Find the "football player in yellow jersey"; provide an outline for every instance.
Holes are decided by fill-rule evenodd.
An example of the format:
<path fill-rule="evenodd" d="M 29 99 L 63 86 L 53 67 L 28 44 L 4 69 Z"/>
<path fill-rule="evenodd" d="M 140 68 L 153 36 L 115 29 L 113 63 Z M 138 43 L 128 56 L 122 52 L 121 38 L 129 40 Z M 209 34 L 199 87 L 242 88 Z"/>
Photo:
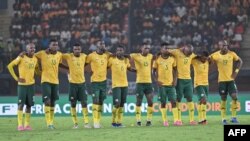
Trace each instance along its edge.
<path fill-rule="evenodd" d="M 34 75 L 38 65 L 37 64 L 37 59 L 34 55 L 35 51 L 35 46 L 32 42 L 26 46 L 26 50 L 27 52 L 22 56 L 24 57 L 19 56 L 9 64 L 8 65 L 7 67 L 9 71 L 12 76 L 18 83 L 18 90 L 17 88 L 18 96 L 18 111 L 17 115 L 18 121 L 18 125 L 17 130 L 19 131 L 28 130 L 32 130 L 31 126 L 30 126 L 31 106 L 35 105 L 34 104 L 34 100 L 33 97 L 35 92 L 34 85 L 35 81 L 34 79 Z M 24 127 L 23 124 L 23 109 L 24 105 L 26 105 L 25 114 Z M 18 66 L 18 68 L 19 76 L 16 75 L 13 68 L 14 66 Z"/>
<path fill-rule="evenodd" d="M 201 53 L 192 60 L 192 65 L 194 69 L 194 84 L 195 92 L 197 93 L 198 101 L 199 99 L 198 108 L 198 116 L 199 124 L 207 124 L 206 114 L 207 106 L 207 99 L 209 91 L 208 73 L 209 71 L 209 58 L 208 60 L 209 53 L 206 51 L 202 51 Z"/>
<path fill-rule="evenodd" d="M 136 114 L 137 126 L 141 126 L 142 125 L 141 120 L 141 106 L 144 94 L 146 95 L 147 103 L 148 103 L 147 112 L 147 119 L 146 126 L 150 126 L 152 125 L 151 120 L 152 120 L 153 108 L 153 92 L 151 76 L 152 65 L 153 55 L 149 53 L 149 52 L 151 45 L 148 43 L 143 43 L 143 44 L 141 47 L 141 52 L 139 53 L 134 53 L 130 54 L 130 56 L 135 65 L 136 73 Z"/>
<path fill-rule="evenodd" d="M 176 92 L 175 87 L 177 79 L 176 61 L 174 57 L 169 54 L 168 50 L 169 44 L 167 43 L 162 43 L 161 46 L 160 55 L 154 60 L 153 67 L 153 72 L 156 83 L 157 82 L 159 89 L 158 95 L 158 99 L 161 103 L 161 110 L 163 122 L 163 126 L 169 126 L 167 115 L 166 104 L 167 100 L 171 102 L 171 104 L 174 120 L 174 125 L 178 125 L 178 110 L 176 106 Z"/>
<path fill-rule="evenodd" d="M 176 89 L 177 93 L 177 98 L 178 118 L 178 124 L 176 125 L 182 125 L 182 121 L 181 116 L 182 109 L 181 101 L 183 97 L 186 98 L 189 111 L 189 124 L 191 125 L 195 125 L 197 124 L 195 120 L 194 119 L 194 103 L 192 99 L 193 95 L 193 86 L 191 76 L 191 62 L 195 55 L 193 52 L 193 48 L 192 45 L 183 45 L 181 48 L 177 49 L 170 50 L 170 53 L 176 58 L 177 66 L 178 77 Z"/>
<path fill-rule="evenodd" d="M 79 101 L 81 102 L 82 110 L 84 125 L 85 128 L 91 128 L 89 124 L 88 116 L 87 103 L 87 98 L 85 82 L 84 69 L 86 59 L 87 55 L 83 53 L 81 53 L 82 49 L 79 43 L 75 43 L 73 47 L 73 53 L 71 53 L 63 54 L 62 59 L 66 61 L 68 65 L 69 69 L 69 73 L 68 77 L 69 81 L 69 100 L 71 103 L 71 114 L 74 125 L 73 128 L 74 129 L 78 128 L 78 124 L 76 108 L 77 101 Z"/>
<path fill-rule="evenodd" d="M 220 50 L 212 54 L 211 57 L 212 62 L 216 63 L 218 69 L 219 75 L 218 79 L 219 85 L 219 93 L 221 97 L 221 112 L 222 124 L 227 124 L 226 115 L 226 106 L 227 96 L 228 94 L 232 97 L 231 110 L 232 115 L 231 122 L 234 123 L 238 123 L 237 117 L 237 93 L 238 93 L 236 85 L 234 81 L 243 63 L 241 59 L 235 52 L 231 51 L 228 49 L 229 45 L 227 41 L 223 41 L 223 46 L 220 46 Z M 233 65 L 235 62 L 236 64 L 234 69 Z"/>
<path fill-rule="evenodd" d="M 62 53 L 58 51 L 58 41 L 51 39 L 49 43 L 49 47 L 47 50 L 43 50 L 36 53 L 35 55 L 40 61 L 42 69 L 42 74 L 41 78 L 42 90 L 43 101 L 45 105 L 45 117 L 47 125 L 49 129 L 55 129 L 53 122 L 54 120 L 54 113 L 55 101 L 59 99 L 59 90 L 58 86 L 59 84 L 58 75 L 59 65 L 62 61 Z"/>
<path fill-rule="evenodd" d="M 99 40 L 96 42 L 97 50 L 88 55 L 87 58 L 86 63 L 89 63 L 91 68 L 92 73 L 91 78 L 92 97 L 93 99 L 92 111 L 93 116 L 94 128 L 101 128 L 100 120 L 101 120 L 102 107 L 103 103 L 106 98 L 106 88 L 107 70 L 107 66 L 110 53 L 106 51 L 106 49 L 104 41 Z"/>
<path fill-rule="evenodd" d="M 112 87 L 113 101 L 112 120 L 112 126 L 115 127 L 125 127 L 122 125 L 123 111 L 123 107 L 125 102 L 126 104 L 126 100 L 128 91 L 128 89 L 127 70 L 135 72 L 135 71 L 130 65 L 129 59 L 124 57 L 124 46 L 120 45 L 116 48 L 116 52 L 115 56 L 110 57 L 108 62 L 108 66 L 111 70 L 112 74 Z"/>

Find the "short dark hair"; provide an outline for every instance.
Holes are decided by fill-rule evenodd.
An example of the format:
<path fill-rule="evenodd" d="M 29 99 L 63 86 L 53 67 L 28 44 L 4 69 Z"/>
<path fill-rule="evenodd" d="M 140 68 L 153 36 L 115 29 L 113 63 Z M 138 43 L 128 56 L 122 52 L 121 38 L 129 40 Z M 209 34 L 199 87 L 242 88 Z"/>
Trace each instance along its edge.
<path fill-rule="evenodd" d="M 54 39 L 50 39 L 49 41 L 49 45 L 51 42 L 57 42 L 57 40 L 53 38 Z"/>
<path fill-rule="evenodd" d="M 165 42 L 161 43 L 160 47 L 161 45 L 161 48 L 165 46 L 169 46 L 170 44 L 168 42 Z"/>
<path fill-rule="evenodd" d="M 121 44 L 119 44 L 116 48 L 116 49 L 119 48 L 123 48 L 125 51 L 125 46 Z"/>
<path fill-rule="evenodd" d="M 149 40 L 144 41 L 142 42 L 142 46 L 146 45 L 150 45 L 151 44 Z"/>
<path fill-rule="evenodd" d="M 208 57 L 209 56 L 209 52 L 205 50 L 201 50 L 203 51 L 199 51 L 198 53 L 201 57 L 202 56 Z"/>
<path fill-rule="evenodd" d="M 76 42 L 73 46 L 81 46 L 80 43 Z"/>

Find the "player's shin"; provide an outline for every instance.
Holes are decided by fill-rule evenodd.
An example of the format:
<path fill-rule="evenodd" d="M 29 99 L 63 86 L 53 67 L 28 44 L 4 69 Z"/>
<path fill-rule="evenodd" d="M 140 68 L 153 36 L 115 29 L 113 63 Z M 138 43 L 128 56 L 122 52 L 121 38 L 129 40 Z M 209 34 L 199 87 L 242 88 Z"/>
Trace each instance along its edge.
<path fill-rule="evenodd" d="M 231 105 L 231 110 L 232 116 L 234 119 L 237 115 L 237 100 L 232 100 Z"/>
<path fill-rule="evenodd" d="M 137 122 L 140 121 L 141 121 L 141 107 L 140 106 L 136 106 L 136 118 Z"/>
<path fill-rule="evenodd" d="M 22 110 L 18 110 L 17 115 L 18 122 L 18 126 L 23 126 L 22 122 L 23 120 L 23 111 Z"/>
<path fill-rule="evenodd" d="M 71 116 L 74 124 L 77 124 L 78 123 L 77 119 L 76 108 L 75 107 L 71 107 Z"/>
<path fill-rule="evenodd" d="M 117 114 L 118 114 L 117 117 L 117 123 L 122 123 L 123 115 L 123 107 L 119 107 Z"/>
<path fill-rule="evenodd" d="M 82 108 L 83 119 L 85 124 L 89 123 L 88 112 L 87 106 L 86 108 Z"/>
<path fill-rule="evenodd" d="M 221 104 L 221 116 L 222 120 L 226 119 L 226 101 L 223 101 L 222 99 Z"/>
<path fill-rule="evenodd" d="M 195 121 L 194 120 L 194 103 L 192 102 L 188 102 L 189 116 L 190 123 L 191 122 Z"/>

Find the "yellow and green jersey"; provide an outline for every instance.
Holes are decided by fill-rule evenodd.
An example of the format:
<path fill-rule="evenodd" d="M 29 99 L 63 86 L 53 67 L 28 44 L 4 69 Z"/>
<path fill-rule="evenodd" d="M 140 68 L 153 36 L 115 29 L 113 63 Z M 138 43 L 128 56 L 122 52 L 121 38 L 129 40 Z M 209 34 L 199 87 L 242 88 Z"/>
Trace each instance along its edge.
<path fill-rule="evenodd" d="M 136 71 L 136 83 L 152 83 L 151 77 L 151 73 L 152 61 L 153 55 L 151 54 L 149 54 L 146 56 L 141 55 L 141 53 L 133 53 L 130 55 L 133 60 L 134 60 Z"/>
<path fill-rule="evenodd" d="M 130 66 L 129 59 L 125 58 L 126 59 L 121 60 L 116 57 L 110 57 L 108 63 L 108 67 L 112 68 L 111 69 L 112 75 L 112 88 L 119 87 L 126 87 L 128 86 L 127 73 L 127 68 L 131 67 Z"/>
<path fill-rule="evenodd" d="M 208 81 L 209 64 L 209 62 L 207 61 L 204 63 L 203 63 L 197 59 L 193 59 L 192 62 L 192 63 L 194 70 L 194 87 L 196 87 L 200 85 L 207 85 L 209 84 Z"/>
<path fill-rule="evenodd" d="M 18 81 L 18 78 L 14 71 L 13 67 L 16 66 L 18 66 L 19 78 L 25 79 L 25 81 L 24 83 L 18 82 L 18 85 L 30 85 L 35 83 L 34 77 L 36 66 L 37 68 L 37 63 L 38 61 L 36 57 L 34 56 L 31 58 L 25 55 L 22 57 L 18 57 L 14 60 L 8 65 L 8 68 L 13 78 L 17 81 Z"/>
<path fill-rule="evenodd" d="M 183 52 L 179 49 L 172 49 L 171 51 L 170 49 L 170 53 L 176 58 L 177 65 L 178 77 L 180 79 L 191 79 L 191 71 L 190 66 L 191 68 L 191 63 L 192 59 L 196 56 L 193 52 L 190 56 L 185 56 Z"/>
<path fill-rule="evenodd" d="M 91 78 L 91 82 L 101 82 L 106 80 L 107 76 L 107 67 L 108 61 L 110 54 L 109 52 L 104 53 L 101 55 L 95 52 L 92 53 L 87 56 L 86 64 L 87 63 L 89 63 L 91 67 L 92 74 Z"/>
<path fill-rule="evenodd" d="M 62 63 L 62 53 L 57 51 L 57 53 L 55 54 L 48 54 L 43 50 L 38 52 L 35 55 L 37 58 L 41 60 L 42 73 L 41 80 L 42 84 L 44 82 L 48 82 L 54 84 L 59 84 L 58 73 L 59 68 L 59 64 Z"/>
<path fill-rule="evenodd" d="M 231 81 L 234 79 L 231 76 L 233 72 L 233 63 L 234 61 L 238 61 L 239 59 L 239 57 L 234 52 L 230 51 L 227 54 L 223 55 L 219 52 L 221 51 L 218 51 L 210 55 L 211 59 L 215 61 L 217 65 L 218 69 L 219 75 L 218 81 L 220 82 L 227 81 Z"/>
<path fill-rule="evenodd" d="M 69 67 L 69 82 L 71 83 L 75 83 L 79 84 L 80 83 L 84 83 L 85 81 L 84 71 L 85 63 L 87 55 L 83 53 L 81 53 L 79 57 L 74 56 L 74 54 L 72 53 L 66 53 L 68 54 L 63 54 L 62 57 L 65 61 L 66 60 Z"/>
<path fill-rule="evenodd" d="M 173 68 L 176 67 L 176 62 L 174 57 L 170 56 L 166 59 L 165 59 L 160 56 L 154 61 L 153 66 L 154 67 L 152 68 L 157 69 L 158 78 L 158 82 L 159 81 L 163 83 L 162 85 L 167 86 L 171 86 L 173 82 Z"/>

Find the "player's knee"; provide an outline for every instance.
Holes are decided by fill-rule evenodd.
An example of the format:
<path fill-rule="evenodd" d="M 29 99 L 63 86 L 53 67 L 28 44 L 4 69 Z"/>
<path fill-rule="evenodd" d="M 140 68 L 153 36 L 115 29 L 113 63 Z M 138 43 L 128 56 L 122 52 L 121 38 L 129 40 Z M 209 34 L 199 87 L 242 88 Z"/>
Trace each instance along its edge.
<path fill-rule="evenodd" d="M 151 107 L 153 106 L 153 102 L 152 101 L 148 101 L 148 106 Z"/>
<path fill-rule="evenodd" d="M 179 103 L 180 103 L 182 99 L 181 98 L 177 98 L 176 102 L 177 101 Z"/>
<path fill-rule="evenodd" d="M 124 107 L 125 102 L 121 102 L 119 106 L 120 107 Z"/>
<path fill-rule="evenodd" d="M 46 99 L 44 102 L 45 106 L 51 106 L 51 100 L 50 99 Z"/>
<path fill-rule="evenodd" d="M 165 108 L 166 107 L 166 103 L 164 102 L 165 103 L 161 103 L 161 108 Z"/>
<path fill-rule="evenodd" d="M 202 97 L 200 101 L 201 104 L 206 104 L 206 98 L 204 97 Z"/>
<path fill-rule="evenodd" d="M 18 104 L 18 110 L 23 110 L 24 104 Z"/>
<path fill-rule="evenodd" d="M 86 108 L 87 106 L 87 102 L 83 101 L 81 103 L 82 108 Z"/>
<path fill-rule="evenodd" d="M 76 101 L 71 101 L 71 107 L 75 108 L 76 106 Z"/>
<path fill-rule="evenodd" d="M 189 98 L 186 98 L 187 102 L 192 102 L 192 98 L 191 97 L 187 97 Z"/>
<path fill-rule="evenodd" d="M 26 106 L 26 111 L 25 109 L 26 113 L 30 113 L 31 111 L 31 106 L 27 105 Z"/>
<path fill-rule="evenodd" d="M 237 95 L 238 94 L 235 93 L 231 94 L 232 101 L 233 100 L 237 100 L 238 98 L 237 99 Z"/>
<path fill-rule="evenodd" d="M 227 100 L 227 96 L 225 95 L 221 95 L 221 99 L 222 101 L 226 101 Z"/>
<path fill-rule="evenodd" d="M 171 104 L 172 108 L 175 108 L 177 105 L 176 101 L 171 101 Z"/>

